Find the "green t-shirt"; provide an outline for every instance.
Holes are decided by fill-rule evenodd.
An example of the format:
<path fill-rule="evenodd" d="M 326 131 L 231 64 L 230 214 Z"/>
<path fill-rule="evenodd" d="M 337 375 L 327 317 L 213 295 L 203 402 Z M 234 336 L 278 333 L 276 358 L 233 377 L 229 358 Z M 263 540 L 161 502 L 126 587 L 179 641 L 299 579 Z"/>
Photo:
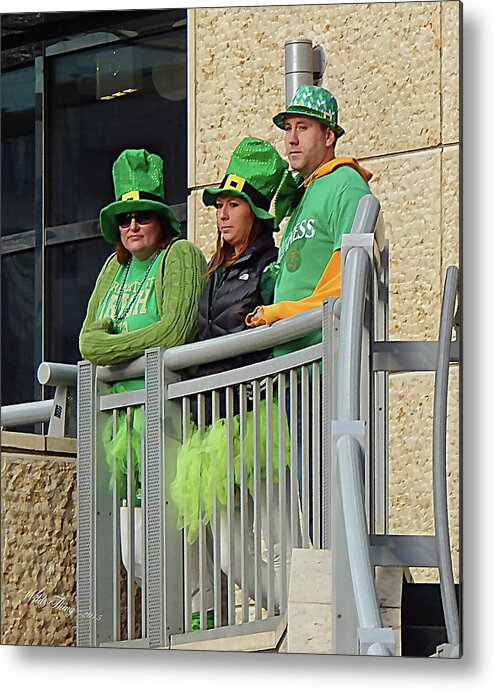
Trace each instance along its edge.
<path fill-rule="evenodd" d="M 136 331 L 154 323 L 160 319 L 156 298 L 155 286 L 156 276 L 160 261 L 162 250 L 157 255 L 145 261 L 131 260 L 130 264 L 121 265 L 109 289 L 98 310 L 97 315 L 98 320 L 109 317 L 114 321 L 115 331 L 119 333 Z M 120 392 L 144 388 L 144 379 L 140 378 L 116 383 L 112 386 L 113 392 Z"/>
<path fill-rule="evenodd" d="M 354 169 L 346 165 L 337 168 L 330 173 L 315 179 L 308 186 L 300 202 L 294 211 L 285 229 L 281 240 L 278 261 L 279 269 L 274 294 L 274 303 L 282 301 L 296 301 L 312 295 L 334 251 L 341 248 L 342 235 L 350 232 L 359 200 L 365 195 L 370 193 L 369 187 L 360 174 Z M 306 337 L 274 348 L 274 355 L 278 356 L 320 342 L 322 333 L 318 332 Z"/>

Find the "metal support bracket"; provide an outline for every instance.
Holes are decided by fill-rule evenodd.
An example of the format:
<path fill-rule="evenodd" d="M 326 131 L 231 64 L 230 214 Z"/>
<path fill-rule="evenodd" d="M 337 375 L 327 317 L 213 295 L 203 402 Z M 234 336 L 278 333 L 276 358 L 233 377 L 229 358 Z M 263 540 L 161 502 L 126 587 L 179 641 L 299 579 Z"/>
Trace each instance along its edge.
<path fill-rule="evenodd" d="M 374 260 L 374 247 L 375 241 L 373 233 L 364 233 L 356 234 L 351 233 L 342 235 L 341 252 L 341 259 L 342 265 L 344 265 L 348 251 L 355 247 L 360 247 L 366 250 L 371 260 Z"/>
<path fill-rule="evenodd" d="M 57 386 L 55 392 L 51 414 L 48 429 L 47 435 L 51 437 L 58 437 L 63 438 L 65 433 L 68 399 L 68 388 L 65 386 Z"/>
<path fill-rule="evenodd" d="M 452 644 L 446 643 L 440 645 L 436 647 L 436 653 L 432 656 L 443 658 L 447 658 L 456 659 L 460 658 L 460 647 L 456 644 Z"/>
<path fill-rule="evenodd" d="M 350 436 L 356 438 L 360 445 L 363 452 L 365 451 L 366 435 L 367 426 L 365 421 L 361 420 L 331 420 L 331 433 L 332 449 L 333 453 L 336 453 L 336 445 L 339 439 L 344 436 Z"/>
<path fill-rule="evenodd" d="M 396 643 L 395 636 L 391 628 L 359 628 L 358 631 L 359 645 L 360 655 L 367 655 L 370 647 L 376 644 L 381 645 L 388 651 L 390 656 L 396 656 Z"/>

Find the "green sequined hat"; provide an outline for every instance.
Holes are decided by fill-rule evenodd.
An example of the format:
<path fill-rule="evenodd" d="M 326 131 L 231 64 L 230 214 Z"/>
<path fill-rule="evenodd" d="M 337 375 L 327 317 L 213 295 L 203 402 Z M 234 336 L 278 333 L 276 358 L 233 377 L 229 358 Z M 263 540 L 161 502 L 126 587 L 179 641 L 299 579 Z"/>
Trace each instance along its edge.
<path fill-rule="evenodd" d="M 274 222 L 274 216 L 269 213 L 270 204 L 283 177 L 284 171 L 288 168 L 288 164 L 270 143 L 259 138 L 243 138 L 233 152 L 224 177 L 219 186 L 206 188 L 203 194 L 203 201 L 206 206 L 214 205 L 219 194 L 226 193 L 243 198 L 250 206 L 256 217 L 269 222 L 275 230 L 278 226 Z"/>
<path fill-rule="evenodd" d="M 167 221 L 174 233 L 180 234 L 180 222 L 165 201 L 164 194 L 163 160 L 159 155 L 150 153 L 143 149 L 127 149 L 121 153 L 113 165 L 112 171 L 116 201 L 103 208 L 100 212 L 100 225 L 103 236 L 110 243 L 114 244 L 120 236 L 117 218 L 117 214 L 136 211 L 153 211 L 157 213 Z"/>
<path fill-rule="evenodd" d="M 286 117 L 293 114 L 298 114 L 312 117 L 316 119 L 333 130 L 338 138 L 345 133 L 343 128 L 338 125 L 338 106 L 335 97 L 328 91 L 321 87 L 310 85 L 302 85 L 297 90 L 286 110 L 276 115 L 273 119 L 274 124 L 284 130 Z"/>

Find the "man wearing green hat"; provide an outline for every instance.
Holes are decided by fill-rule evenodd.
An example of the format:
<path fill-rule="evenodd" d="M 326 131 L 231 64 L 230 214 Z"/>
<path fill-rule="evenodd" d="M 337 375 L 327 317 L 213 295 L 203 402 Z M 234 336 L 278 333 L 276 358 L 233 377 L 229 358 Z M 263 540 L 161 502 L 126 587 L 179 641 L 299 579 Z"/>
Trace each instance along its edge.
<path fill-rule="evenodd" d="M 282 237 L 275 269 L 277 273 L 273 304 L 260 306 L 246 318 L 246 324 L 252 326 L 268 324 L 320 306 L 325 298 L 339 295 L 341 289 L 340 254 L 342 235 L 350 232 L 357 207 L 362 196 L 370 193 L 368 183 L 372 175 L 353 158 L 336 158 L 335 145 L 344 132 L 338 121 L 338 109 L 336 100 L 330 92 L 318 86 L 304 85 L 299 87 L 287 109 L 272 118 L 275 125 L 285 131 L 285 148 L 292 171 L 287 173 L 275 197 L 275 215 L 277 221 L 286 216 L 290 216 Z M 298 477 L 300 497 L 303 503 L 303 466 L 308 461 L 309 473 L 309 504 L 307 510 L 309 522 L 309 535 L 313 537 L 312 435 L 310 436 L 308 458 L 303 457 L 301 388 L 298 383 L 297 416 Z M 279 356 L 320 342 L 322 335 L 320 331 L 273 348 L 274 355 Z M 290 395 L 287 390 L 287 410 L 291 409 Z M 312 418 L 312 401 L 309 399 L 309 419 Z"/>
<path fill-rule="evenodd" d="M 340 266 L 341 236 L 350 231 L 360 197 L 370 193 L 368 183 L 372 174 L 360 166 L 355 158 L 336 158 L 334 145 L 345 132 L 338 124 L 338 107 L 335 97 L 324 88 L 308 85 L 299 87 L 287 109 L 273 117 L 274 124 L 284 130 L 286 152 L 293 173 L 288 173 L 277 194 L 275 201 L 276 219 L 291 216 L 281 239 L 277 266 L 277 274 L 273 304 L 260 306 L 247 317 L 246 323 L 251 326 L 268 324 L 319 306 L 327 296 L 339 296 L 341 287 Z M 317 332 L 299 340 L 276 347 L 273 354 L 278 355 L 320 342 L 321 334 Z"/>

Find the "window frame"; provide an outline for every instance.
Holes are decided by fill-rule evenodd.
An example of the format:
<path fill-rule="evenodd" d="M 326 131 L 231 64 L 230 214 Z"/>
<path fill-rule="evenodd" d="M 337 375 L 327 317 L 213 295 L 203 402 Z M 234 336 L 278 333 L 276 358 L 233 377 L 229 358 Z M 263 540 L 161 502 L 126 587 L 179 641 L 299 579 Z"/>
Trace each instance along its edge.
<path fill-rule="evenodd" d="M 129 40 L 112 34 L 108 27 L 103 26 L 101 30 L 87 36 L 61 37 L 59 42 L 49 45 L 42 44 L 34 59 L 25 61 L 12 66 L 4 71 L 9 72 L 34 64 L 35 76 L 35 182 L 34 205 L 34 227 L 0 237 L 0 257 L 29 249 L 34 249 L 34 364 L 35 370 L 45 358 L 46 344 L 46 314 L 49 302 L 48 295 L 49 285 L 46 270 L 46 248 L 52 245 L 72 243 L 101 237 L 98 218 L 61 225 L 48 225 L 48 188 L 48 151 L 46 143 L 50 125 L 48 109 L 50 95 L 46 90 L 48 69 L 52 60 L 62 56 L 100 47 L 113 43 L 121 45 Z M 174 22 L 170 22 L 177 10 L 158 10 L 140 24 L 138 33 L 133 40 L 137 43 L 142 40 L 167 33 L 187 26 L 187 11 L 183 9 L 183 16 Z M 185 228 L 187 221 L 187 196 L 182 202 L 170 206 Z M 33 400 L 41 400 L 46 398 L 45 386 L 41 385 L 35 376 Z"/>

